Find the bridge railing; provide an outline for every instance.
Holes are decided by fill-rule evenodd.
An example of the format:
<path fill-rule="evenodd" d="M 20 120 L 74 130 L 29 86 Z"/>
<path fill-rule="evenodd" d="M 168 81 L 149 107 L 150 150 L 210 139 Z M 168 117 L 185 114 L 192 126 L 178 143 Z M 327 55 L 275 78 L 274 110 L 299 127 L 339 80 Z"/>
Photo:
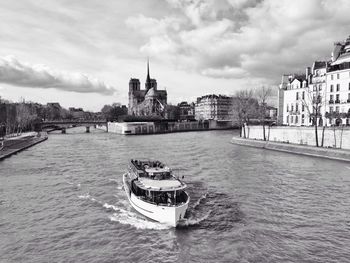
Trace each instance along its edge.
<path fill-rule="evenodd" d="M 50 121 L 47 120 L 43 121 L 42 120 L 41 124 L 103 124 L 107 122 L 106 120 L 48 120 Z"/>

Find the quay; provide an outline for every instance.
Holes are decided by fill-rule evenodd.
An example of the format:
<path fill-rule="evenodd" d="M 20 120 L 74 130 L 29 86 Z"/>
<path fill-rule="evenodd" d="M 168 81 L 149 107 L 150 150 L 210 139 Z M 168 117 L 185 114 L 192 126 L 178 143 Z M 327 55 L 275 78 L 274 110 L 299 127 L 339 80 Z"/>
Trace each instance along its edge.
<path fill-rule="evenodd" d="M 30 132 L 32 133 L 27 133 L 20 136 L 18 136 L 10 138 L 6 138 L 3 142 L 2 146 L 0 148 L 0 161 L 13 155 L 30 147 L 31 147 L 48 139 L 48 137 L 47 133 L 43 132 L 35 133 L 37 132 Z"/>
<path fill-rule="evenodd" d="M 108 132 L 126 135 L 137 135 L 154 134 L 171 133 L 182 132 L 199 131 L 220 130 L 224 130 L 238 128 L 233 125 L 231 121 L 215 121 L 211 120 L 199 121 L 189 121 L 183 122 L 167 120 L 139 120 L 136 119 L 130 122 L 108 122 L 107 126 L 97 125 L 97 128 L 105 130 Z"/>
<path fill-rule="evenodd" d="M 350 162 L 350 150 L 327 148 L 312 146 L 295 144 L 279 142 L 266 141 L 254 139 L 248 139 L 235 136 L 231 139 L 231 143 L 233 144 L 258 148 L 272 150 L 289 153 L 302 155 L 316 157 L 324 158 L 343 161 Z"/>

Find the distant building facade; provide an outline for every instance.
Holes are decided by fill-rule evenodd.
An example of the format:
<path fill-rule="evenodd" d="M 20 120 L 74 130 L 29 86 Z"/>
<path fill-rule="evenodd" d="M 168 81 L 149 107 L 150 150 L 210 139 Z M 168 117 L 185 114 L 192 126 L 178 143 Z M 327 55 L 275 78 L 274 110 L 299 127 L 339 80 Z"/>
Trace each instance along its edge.
<path fill-rule="evenodd" d="M 278 108 L 277 119 L 279 124 L 293 126 L 310 126 L 315 124 L 320 126 L 339 125 L 350 125 L 350 37 L 343 42 L 338 42 L 334 44 L 334 50 L 330 61 L 318 61 L 314 62 L 311 68 L 307 67 L 304 75 L 298 75 L 294 74 L 288 75 L 283 75 L 279 89 L 278 100 Z M 316 112 L 316 104 L 318 114 L 315 118 Z"/>
<path fill-rule="evenodd" d="M 266 107 L 265 118 L 273 120 L 276 120 L 277 116 L 277 108 L 272 106 L 268 106 Z"/>
<path fill-rule="evenodd" d="M 85 112 L 84 111 L 82 108 L 77 108 L 71 107 L 70 106 L 69 111 L 73 119 L 83 119 L 84 117 Z"/>
<path fill-rule="evenodd" d="M 207 95 L 197 98 L 195 105 L 195 120 L 206 120 L 227 121 L 232 121 L 232 113 L 231 108 L 232 102 L 232 98 L 224 95 L 217 95 L 213 94 L 211 95 Z"/>
<path fill-rule="evenodd" d="M 147 65 L 147 74 L 145 86 L 145 89 L 141 89 L 140 83 L 139 79 L 131 78 L 129 82 L 129 97 L 128 114 L 136 116 L 159 116 L 164 117 L 165 111 L 167 104 L 167 90 L 157 90 L 157 81 L 150 78 L 149 69 L 149 62 Z"/>
<path fill-rule="evenodd" d="M 189 104 L 189 103 L 184 101 L 178 104 L 179 110 L 179 120 L 182 121 L 187 121 L 194 120 L 195 118 L 195 103 L 193 103 Z"/>
<path fill-rule="evenodd" d="M 58 120 L 62 118 L 62 113 L 61 115 L 62 109 L 61 105 L 57 102 L 49 102 L 51 103 L 47 103 L 46 108 L 46 115 L 45 119 L 54 120 Z"/>

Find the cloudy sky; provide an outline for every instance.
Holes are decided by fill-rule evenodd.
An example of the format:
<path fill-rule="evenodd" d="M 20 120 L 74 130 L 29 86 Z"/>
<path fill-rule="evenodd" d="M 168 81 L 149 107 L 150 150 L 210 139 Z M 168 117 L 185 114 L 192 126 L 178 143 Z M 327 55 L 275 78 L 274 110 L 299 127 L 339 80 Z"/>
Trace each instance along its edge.
<path fill-rule="evenodd" d="M 150 57 L 151 77 L 156 78 L 159 88 L 166 88 L 168 92 L 168 101 L 174 104 L 183 100 L 193 100 L 198 96 L 212 93 L 229 95 L 240 89 L 254 88 L 264 85 L 277 86 L 283 73 L 301 72 L 315 60 L 329 59 L 333 42 L 343 40 L 350 35 L 350 1 L 346 0 L 137 0 L 130 1 L 116 0 L 86 0 L 82 1 L 60 0 L 0 0 L 0 96 L 17 102 L 22 98 L 42 103 L 59 101 L 63 106 L 79 106 L 91 110 L 100 110 L 104 104 L 119 102 L 127 104 L 128 82 L 131 77 L 140 79 L 141 83 L 145 82 L 147 57 Z"/>

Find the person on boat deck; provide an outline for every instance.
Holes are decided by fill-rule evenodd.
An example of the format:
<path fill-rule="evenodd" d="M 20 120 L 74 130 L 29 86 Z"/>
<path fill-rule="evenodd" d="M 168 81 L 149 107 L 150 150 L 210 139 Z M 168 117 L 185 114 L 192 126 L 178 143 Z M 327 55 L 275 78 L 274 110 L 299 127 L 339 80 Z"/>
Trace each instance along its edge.
<path fill-rule="evenodd" d="M 172 201 L 171 200 L 171 194 L 169 193 L 167 193 L 167 201 L 168 205 L 171 205 Z"/>

